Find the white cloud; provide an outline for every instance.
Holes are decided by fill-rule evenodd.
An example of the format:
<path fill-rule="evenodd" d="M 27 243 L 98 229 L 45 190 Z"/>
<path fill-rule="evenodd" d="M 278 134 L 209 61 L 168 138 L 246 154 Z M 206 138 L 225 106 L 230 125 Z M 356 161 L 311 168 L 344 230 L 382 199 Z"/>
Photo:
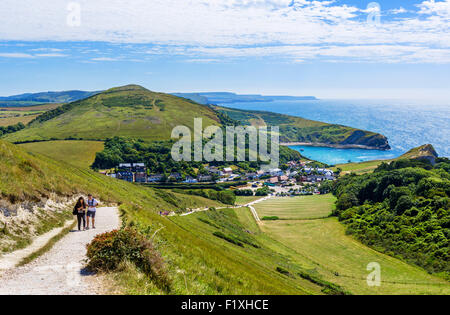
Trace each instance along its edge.
<path fill-rule="evenodd" d="M 71 27 L 66 23 L 68 14 L 66 2 L 58 0 L 1 0 L 0 13 L 3 19 L 0 31 L 0 39 L 7 40 L 42 41 L 46 40 L 65 41 L 96 41 L 120 43 L 151 43 L 157 46 L 147 50 L 147 54 L 152 55 L 164 53 L 190 56 L 189 60 L 214 59 L 214 55 L 238 58 L 249 56 L 278 56 L 284 53 L 295 60 L 306 60 L 319 57 L 329 57 L 331 53 L 354 59 L 378 59 L 376 54 L 368 56 L 367 50 L 378 51 L 373 46 L 379 46 L 378 50 L 392 55 L 380 55 L 380 60 L 419 62 L 422 56 L 424 62 L 447 62 L 450 45 L 449 1 L 417 0 L 417 13 L 393 20 L 383 16 L 381 25 L 375 26 L 366 23 L 367 9 L 343 4 L 343 1 L 277 0 L 135 0 L 126 1 L 116 0 L 77 1 L 81 6 L 81 27 Z M 388 12 L 392 14 L 404 13 L 405 9 L 401 8 Z M 347 56 L 346 51 L 352 51 L 354 55 Z M 347 48 L 334 48 L 347 45 Z M 434 61 L 429 56 L 436 56 Z"/>
<path fill-rule="evenodd" d="M 395 15 L 399 14 L 403 14 L 408 12 L 408 10 L 404 9 L 406 8 L 401 7 L 397 9 L 393 9 L 388 12 Z"/>
<path fill-rule="evenodd" d="M 116 58 L 104 57 L 96 57 L 98 58 L 93 58 L 90 60 L 95 61 L 105 61 L 110 62 L 114 61 L 118 61 L 120 60 Z"/>
<path fill-rule="evenodd" d="M 26 58 L 26 59 L 30 58 L 34 58 L 34 56 L 30 54 L 22 53 L 0 53 L 0 57 L 9 58 Z"/>
<path fill-rule="evenodd" d="M 57 57 L 55 58 L 62 57 L 66 57 L 69 55 L 58 53 L 44 53 L 40 54 L 37 54 L 33 56 L 40 57 Z"/>
<path fill-rule="evenodd" d="M 0 57 L 7 58 L 12 58 L 27 59 L 40 58 L 38 57 L 44 58 L 63 57 L 67 57 L 67 55 L 58 53 L 45 53 L 37 54 L 21 53 L 16 52 L 12 53 L 0 53 Z"/>
<path fill-rule="evenodd" d="M 440 16 L 446 17 L 448 20 L 450 17 L 450 0 L 439 1 L 431 0 L 427 0 L 418 5 L 417 5 L 420 9 L 419 13 L 422 14 L 436 14 Z"/>

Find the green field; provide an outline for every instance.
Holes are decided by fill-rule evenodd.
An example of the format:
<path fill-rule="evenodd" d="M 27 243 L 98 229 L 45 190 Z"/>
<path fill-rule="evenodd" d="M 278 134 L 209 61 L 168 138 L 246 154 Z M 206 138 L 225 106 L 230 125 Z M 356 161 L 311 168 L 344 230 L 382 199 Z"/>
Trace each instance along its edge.
<path fill-rule="evenodd" d="M 341 175 L 349 174 L 350 173 L 363 174 L 372 172 L 383 162 L 388 162 L 391 160 L 374 160 L 376 161 L 371 161 L 356 163 L 352 163 L 336 165 L 337 166 L 331 169 L 336 172 L 339 167 L 342 171 Z"/>
<path fill-rule="evenodd" d="M 334 218 L 304 221 L 284 221 L 266 222 L 263 227 L 263 231 L 276 240 L 298 253 L 292 260 L 304 263 L 309 262 L 309 268 L 327 280 L 340 285 L 356 294 L 450 294 L 450 284 L 444 280 L 432 276 L 422 269 L 407 264 L 401 261 L 377 252 L 363 245 L 345 234 L 345 228 Z M 366 278 L 369 273 L 366 269 L 370 262 L 376 262 L 380 264 L 381 270 L 382 283 L 380 287 L 369 287 L 366 282 Z"/>
<path fill-rule="evenodd" d="M 236 199 L 236 205 L 245 205 L 249 203 L 257 200 L 263 198 L 260 196 L 237 196 Z"/>
<path fill-rule="evenodd" d="M 45 142 L 41 142 L 22 144 L 19 146 L 30 152 L 42 154 L 56 160 L 65 162 L 83 168 L 89 168 L 92 164 L 94 162 L 96 153 L 102 151 L 104 148 L 103 142 L 91 141 L 47 141 Z"/>
<path fill-rule="evenodd" d="M 259 203 L 254 206 L 258 214 L 261 218 L 266 217 L 273 217 L 275 216 L 283 220 L 313 219 L 326 217 L 330 215 L 336 198 L 329 194 L 327 195 L 321 195 L 305 196 L 291 197 L 275 198 Z"/>
<path fill-rule="evenodd" d="M 0 114 L 0 127 L 6 127 L 11 125 L 15 125 L 19 123 L 23 123 L 25 125 L 27 124 L 34 119 L 39 116 L 39 114 L 35 114 L 33 115 L 25 115 L 27 116 L 21 115 L 17 115 L 19 116 L 13 115 L 9 115 L 1 116 Z"/>
<path fill-rule="evenodd" d="M 0 107 L 0 126 L 6 126 L 15 125 L 19 123 L 27 124 L 33 120 L 46 111 L 54 109 L 60 106 L 60 104 L 50 104 L 46 105 L 42 105 L 21 107 L 8 107 L 4 108 Z"/>
<path fill-rule="evenodd" d="M 339 285 L 355 294 L 450 294 L 450 284 L 444 280 L 430 275 L 425 271 L 417 267 L 409 265 L 399 260 L 377 252 L 363 245 L 345 234 L 345 227 L 338 222 L 336 218 L 325 218 L 314 220 L 292 220 L 264 221 L 261 230 L 269 237 L 278 244 L 274 249 L 280 253 L 284 253 L 290 257 L 290 262 L 294 267 L 298 265 L 311 273 L 325 280 Z M 305 202 L 300 206 L 294 207 L 288 202 L 284 202 L 285 209 L 281 206 L 280 211 L 291 217 L 310 217 L 312 202 Z M 376 262 L 380 264 L 381 270 L 382 283 L 380 287 L 369 287 L 365 279 L 369 273 L 366 269 L 370 262 Z M 324 215 L 332 211 L 332 203 L 333 197 L 329 197 L 328 201 L 319 202 L 324 209 L 320 210 Z M 260 207 L 268 207 L 267 204 L 277 201 L 279 206 L 283 204 L 281 200 L 269 200 L 255 206 Z M 242 222 L 249 222 L 250 218 L 244 216 Z"/>
<path fill-rule="evenodd" d="M 214 259 L 215 263 L 211 266 L 216 272 L 220 279 L 218 283 L 223 294 L 236 294 L 240 292 L 244 294 L 260 294 L 265 291 L 271 294 L 293 294 L 297 295 L 312 294 L 321 294 L 321 287 L 299 277 L 292 277 L 284 275 L 276 271 L 277 267 L 286 267 L 290 264 L 289 257 L 278 253 L 271 248 L 276 244 L 260 232 L 248 208 L 230 209 L 204 212 L 182 217 L 172 217 L 171 220 L 203 242 L 191 247 L 199 251 L 204 259 Z M 214 235 L 218 230 L 227 235 L 238 238 L 244 242 L 242 246 L 236 245 Z M 194 267 L 189 265 L 187 274 L 195 274 L 203 278 L 209 277 Z M 233 275 L 229 273 L 228 269 L 234 269 Z M 201 293 L 209 294 L 214 291 L 207 291 Z M 249 244 L 255 244 L 257 248 Z M 239 284 L 236 287 L 236 280 Z"/>

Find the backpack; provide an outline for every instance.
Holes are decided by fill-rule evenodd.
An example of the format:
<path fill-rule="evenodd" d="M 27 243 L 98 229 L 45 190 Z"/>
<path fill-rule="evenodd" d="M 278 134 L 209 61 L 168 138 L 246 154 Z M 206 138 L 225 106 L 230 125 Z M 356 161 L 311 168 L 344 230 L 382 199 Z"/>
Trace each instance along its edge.
<path fill-rule="evenodd" d="M 77 215 L 78 214 L 78 210 L 76 205 L 75 205 L 72 213 L 73 215 Z"/>

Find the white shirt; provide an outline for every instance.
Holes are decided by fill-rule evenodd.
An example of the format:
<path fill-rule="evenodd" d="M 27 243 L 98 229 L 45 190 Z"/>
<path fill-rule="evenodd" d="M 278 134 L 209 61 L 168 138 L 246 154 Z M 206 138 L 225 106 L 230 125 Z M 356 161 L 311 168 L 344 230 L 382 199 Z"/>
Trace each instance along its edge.
<path fill-rule="evenodd" d="M 88 211 L 95 212 L 96 212 L 96 207 L 98 204 L 98 202 L 93 198 L 92 200 L 88 200 Z"/>

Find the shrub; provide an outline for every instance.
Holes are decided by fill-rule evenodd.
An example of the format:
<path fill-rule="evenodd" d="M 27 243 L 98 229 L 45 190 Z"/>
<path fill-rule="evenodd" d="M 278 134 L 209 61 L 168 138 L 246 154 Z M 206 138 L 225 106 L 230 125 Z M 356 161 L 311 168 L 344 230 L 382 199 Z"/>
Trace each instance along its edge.
<path fill-rule="evenodd" d="M 279 217 L 275 216 L 266 216 L 262 218 L 262 220 L 267 221 L 274 221 L 279 220 Z"/>
<path fill-rule="evenodd" d="M 242 247 L 244 246 L 242 242 L 234 237 L 232 236 L 226 235 L 223 233 L 219 231 L 215 232 L 214 231 L 213 235 L 224 240 L 236 245 Z"/>
<path fill-rule="evenodd" d="M 286 276 L 293 278 L 295 278 L 290 272 L 282 267 L 278 266 L 276 267 L 276 271 Z"/>
<path fill-rule="evenodd" d="M 340 286 L 326 281 L 313 276 L 309 274 L 304 272 L 301 272 L 297 274 L 302 278 L 322 287 L 322 292 L 328 295 L 352 295 L 350 292 L 345 290 L 341 287 Z"/>
<path fill-rule="evenodd" d="M 131 228 L 124 228 L 126 229 L 117 230 L 98 235 L 94 239 L 91 243 L 87 245 L 88 268 L 95 271 L 115 271 L 123 261 L 129 261 L 135 264 L 137 268 L 150 277 L 155 284 L 160 288 L 166 291 L 170 291 L 171 282 L 165 269 L 163 259 L 156 250 L 151 242 L 135 230 Z"/>

